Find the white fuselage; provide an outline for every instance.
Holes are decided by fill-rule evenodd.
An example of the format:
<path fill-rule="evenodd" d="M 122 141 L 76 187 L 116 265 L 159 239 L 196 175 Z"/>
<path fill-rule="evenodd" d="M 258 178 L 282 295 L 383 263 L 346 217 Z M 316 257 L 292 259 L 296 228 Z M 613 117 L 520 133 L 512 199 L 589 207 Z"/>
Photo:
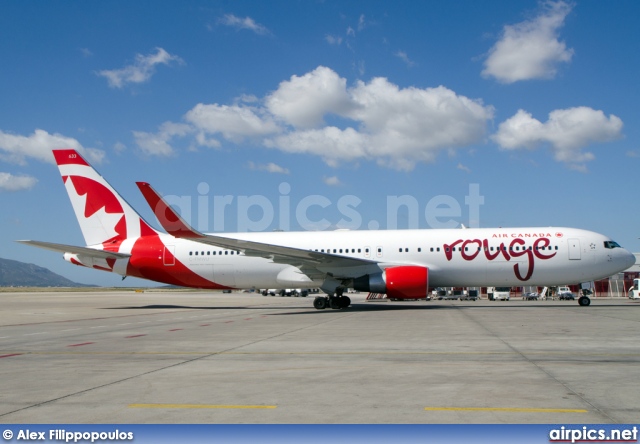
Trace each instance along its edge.
<path fill-rule="evenodd" d="M 586 282 L 605 278 L 630 266 L 634 256 L 622 247 L 606 248 L 606 243 L 610 238 L 594 232 L 579 229 L 550 227 L 546 228 L 523 228 L 357 231 L 245 233 L 226 233 L 219 236 L 284 246 L 374 261 L 381 268 L 400 265 L 420 265 L 429 269 L 429 287 L 508 286 L 533 285 L 548 286 Z M 177 260 L 201 277 L 221 285 L 236 288 L 303 288 L 320 285 L 323 281 L 310 279 L 294 265 L 279 263 L 267 258 L 246 256 L 236 251 L 227 250 L 163 234 L 162 243 L 173 250 Z"/>

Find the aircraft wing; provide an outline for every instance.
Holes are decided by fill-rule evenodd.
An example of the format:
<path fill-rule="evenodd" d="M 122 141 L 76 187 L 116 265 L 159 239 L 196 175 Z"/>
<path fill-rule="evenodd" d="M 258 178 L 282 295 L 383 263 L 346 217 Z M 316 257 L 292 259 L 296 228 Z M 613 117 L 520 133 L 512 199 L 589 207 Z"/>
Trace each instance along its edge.
<path fill-rule="evenodd" d="M 275 262 L 288 264 L 298 267 L 312 279 L 324 278 L 328 272 L 335 277 L 353 278 L 365 274 L 373 268 L 380 272 L 376 261 L 358 258 L 353 258 L 283 246 L 239 239 L 223 236 L 200 233 L 185 222 L 147 182 L 136 182 L 138 186 L 160 223 L 167 232 L 177 238 L 182 238 L 222 248 L 242 251 L 247 256 L 253 256 L 269 258 Z"/>
<path fill-rule="evenodd" d="M 104 259 L 117 259 L 130 257 L 130 254 L 113 252 L 84 247 L 75 246 L 31 240 L 17 240 L 16 242 L 58 252 L 65 253 L 79 254 L 81 255 Z"/>

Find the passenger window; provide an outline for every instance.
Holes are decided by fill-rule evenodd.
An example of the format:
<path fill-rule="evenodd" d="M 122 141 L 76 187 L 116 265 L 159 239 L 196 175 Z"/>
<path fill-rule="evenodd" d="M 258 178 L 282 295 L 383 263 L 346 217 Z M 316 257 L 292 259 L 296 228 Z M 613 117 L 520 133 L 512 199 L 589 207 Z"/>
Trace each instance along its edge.
<path fill-rule="evenodd" d="M 421 248 L 419 246 L 418 251 L 419 252 L 421 252 Z"/>

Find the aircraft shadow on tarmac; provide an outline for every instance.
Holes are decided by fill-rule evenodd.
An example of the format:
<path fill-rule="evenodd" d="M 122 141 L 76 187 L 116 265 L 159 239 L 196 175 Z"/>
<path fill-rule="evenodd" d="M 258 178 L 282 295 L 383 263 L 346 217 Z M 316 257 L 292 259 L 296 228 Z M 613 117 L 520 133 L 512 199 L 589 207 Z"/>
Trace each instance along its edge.
<path fill-rule="evenodd" d="M 590 310 L 607 307 L 625 307 L 629 304 L 622 304 L 598 303 L 587 308 L 581 307 L 576 304 L 548 304 L 532 305 L 510 304 L 481 305 L 469 304 L 447 304 L 429 303 L 400 305 L 396 304 L 378 304 L 356 303 L 346 309 L 334 310 L 330 309 L 316 310 L 311 304 L 308 308 L 280 306 L 267 307 L 261 306 L 204 306 L 170 305 L 163 304 L 153 305 L 112 307 L 106 307 L 102 309 L 117 310 L 174 310 L 178 309 L 191 310 L 278 310 L 296 310 L 288 313 L 274 313 L 278 315 L 315 314 L 330 313 L 346 313 L 388 311 L 425 310 L 458 309 L 489 310 L 515 308 L 523 308 L 540 310 L 553 309 L 579 309 Z"/>

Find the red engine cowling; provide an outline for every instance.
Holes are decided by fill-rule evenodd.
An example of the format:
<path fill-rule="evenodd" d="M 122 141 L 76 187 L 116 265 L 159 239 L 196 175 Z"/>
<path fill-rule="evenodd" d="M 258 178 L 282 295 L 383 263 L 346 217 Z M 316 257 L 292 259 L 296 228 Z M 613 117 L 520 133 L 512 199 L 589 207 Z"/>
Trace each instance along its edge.
<path fill-rule="evenodd" d="M 417 266 L 399 266 L 385 269 L 386 294 L 389 299 L 417 299 L 426 297 L 428 290 L 428 268 Z"/>

